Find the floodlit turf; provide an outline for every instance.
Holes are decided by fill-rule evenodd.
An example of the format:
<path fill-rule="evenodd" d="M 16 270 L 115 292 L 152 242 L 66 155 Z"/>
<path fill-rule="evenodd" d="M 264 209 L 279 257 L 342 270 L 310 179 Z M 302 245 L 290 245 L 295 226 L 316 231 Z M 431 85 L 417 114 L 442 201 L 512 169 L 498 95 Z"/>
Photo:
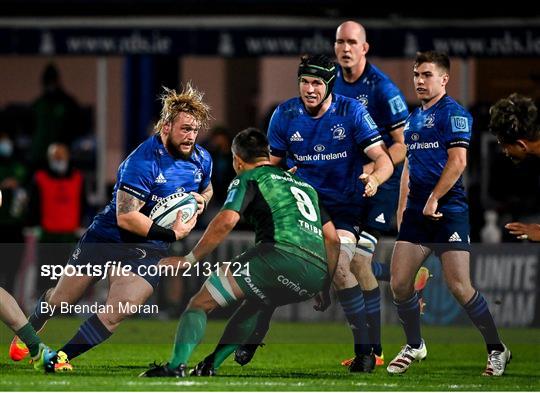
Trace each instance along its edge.
<path fill-rule="evenodd" d="M 409 391 L 413 390 L 432 391 L 540 391 L 540 375 L 536 356 L 540 347 L 540 331 L 536 329 L 502 329 L 502 336 L 515 356 L 503 378 L 488 378 L 480 376 L 487 360 L 479 334 L 473 327 L 424 327 L 424 334 L 428 347 L 428 359 L 415 365 L 403 376 L 389 376 L 384 368 L 379 368 L 372 374 L 352 374 L 338 363 L 350 355 L 349 332 L 345 323 L 273 323 L 268 345 L 260 349 L 253 362 L 245 367 L 240 367 L 230 359 L 223 365 L 216 377 L 190 377 L 183 379 L 149 379 L 136 377 L 154 360 L 165 361 L 169 355 L 177 322 L 166 322 L 151 320 L 131 320 L 123 324 L 117 333 L 106 343 L 73 361 L 75 371 L 70 374 L 42 374 L 35 371 L 26 361 L 15 363 L 8 358 L 8 344 L 12 336 L 5 326 L 0 326 L 0 390 L 63 391 L 164 391 L 168 390 L 199 391 L 375 391 Z M 81 320 L 57 319 L 49 322 L 43 336 L 46 342 L 56 345 L 71 337 Z M 396 354 L 403 340 L 400 327 L 385 327 L 383 333 L 387 363 Z M 210 321 L 205 341 L 192 356 L 192 364 L 198 361 L 213 347 L 222 328 L 223 323 Z"/>

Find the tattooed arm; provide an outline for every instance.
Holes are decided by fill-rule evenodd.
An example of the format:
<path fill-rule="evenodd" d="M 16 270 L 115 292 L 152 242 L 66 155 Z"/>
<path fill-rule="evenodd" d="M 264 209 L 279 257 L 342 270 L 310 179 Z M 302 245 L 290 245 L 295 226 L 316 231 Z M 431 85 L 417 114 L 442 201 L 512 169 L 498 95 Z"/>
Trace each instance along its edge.
<path fill-rule="evenodd" d="M 143 237 L 147 235 L 152 224 L 152 220 L 138 211 L 144 206 L 145 202 L 122 190 L 118 190 L 117 193 L 116 210 L 118 227 Z"/>

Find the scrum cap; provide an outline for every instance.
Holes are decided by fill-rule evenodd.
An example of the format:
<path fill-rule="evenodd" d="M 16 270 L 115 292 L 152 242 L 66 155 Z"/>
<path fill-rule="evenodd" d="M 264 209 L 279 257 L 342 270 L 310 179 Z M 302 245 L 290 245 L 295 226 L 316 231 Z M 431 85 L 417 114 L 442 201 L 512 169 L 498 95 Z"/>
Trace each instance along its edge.
<path fill-rule="evenodd" d="M 309 55 L 301 57 L 301 62 L 298 69 L 298 75 L 299 81 L 302 76 L 314 77 L 322 80 L 326 86 L 326 92 L 323 101 L 331 94 L 335 82 L 336 74 L 336 65 L 328 56 L 322 55 Z"/>

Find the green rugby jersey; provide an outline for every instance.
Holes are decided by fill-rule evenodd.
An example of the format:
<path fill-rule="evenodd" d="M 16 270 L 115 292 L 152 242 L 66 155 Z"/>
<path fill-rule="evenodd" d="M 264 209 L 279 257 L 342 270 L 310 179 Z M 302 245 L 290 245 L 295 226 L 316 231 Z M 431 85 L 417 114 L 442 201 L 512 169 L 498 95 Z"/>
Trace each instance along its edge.
<path fill-rule="evenodd" d="M 276 243 L 276 247 L 282 248 L 287 251 L 303 257 L 310 256 L 326 263 L 326 255 L 323 236 L 322 226 L 331 219 L 320 206 L 318 195 L 314 188 L 294 175 L 274 166 L 264 165 L 245 172 L 235 178 L 229 186 L 227 198 L 221 210 L 233 210 L 239 212 L 248 222 L 254 226 L 256 235 L 256 243 L 263 242 Z"/>

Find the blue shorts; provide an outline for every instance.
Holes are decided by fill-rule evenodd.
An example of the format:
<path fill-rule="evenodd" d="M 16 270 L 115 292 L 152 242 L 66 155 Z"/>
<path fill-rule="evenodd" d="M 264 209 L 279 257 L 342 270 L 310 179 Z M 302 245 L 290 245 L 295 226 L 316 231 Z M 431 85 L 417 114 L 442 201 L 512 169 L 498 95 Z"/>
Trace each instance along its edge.
<path fill-rule="evenodd" d="M 470 238 L 469 215 L 468 211 L 464 212 L 450 213 L 443 213 L 443 217 L 439 220 L 435 221 L 425 217 L 422 213 L 422 211 L 407 209 L 404 212 L 403 218 L 397 240 L 423 245 L 433 250 L 436 255 L 440 255 L 446 251 L 453 250 L 461 250 L 470 252 Z"/>
<path fill-rule="evenodd" d="M 97 265 L 102 266 L 101 272 L 104 272 L 105 265 L 109 262 L 109 270 L 113 266 L 130 266 L 130 271 L 145 279 L 155 289 L 159 282 L 160 276 L 156 269 L 152 268 L 148 270 L 148 266 L 157 265 L 161 259 L 167 256 L 167 250 L 162 248 L 156 248 L 154 244 L 140 243 L 111 243 L 94 234 L 92 230 L 88 230 L 82 237 L 70 257 L 67 263 L 74 266 L 85 265 L 95 266 Z M 94 268 L 90 274 L 96 275 L 96 279 L 102 278 L 102 275 L 98 274 L 99 270 Z M 116 261 L 115 265 L 111 264 Z"/>
<path fill-rule="evenodd" d="M 392 229 L 395 219 L 399 196 L 399 184 L 396 188 L 395 184 L 386 188 L 384 183 L 373 197 L 364 198 L 365 202 L 360 217 L 361 228 L 369 233 L 371 228 L 379 232 L 388 232 Z"/>
<path fill-rule="evenodd" d="M 358 239 L 360 230 L 359 225 L 359 215 L 363 208 L 362 206 L 358 205 L 329 205 L 324 204 L 324 207 L 329 215 L 336 229 L 345 230 L 354 234 L 357 240 Z"/>

